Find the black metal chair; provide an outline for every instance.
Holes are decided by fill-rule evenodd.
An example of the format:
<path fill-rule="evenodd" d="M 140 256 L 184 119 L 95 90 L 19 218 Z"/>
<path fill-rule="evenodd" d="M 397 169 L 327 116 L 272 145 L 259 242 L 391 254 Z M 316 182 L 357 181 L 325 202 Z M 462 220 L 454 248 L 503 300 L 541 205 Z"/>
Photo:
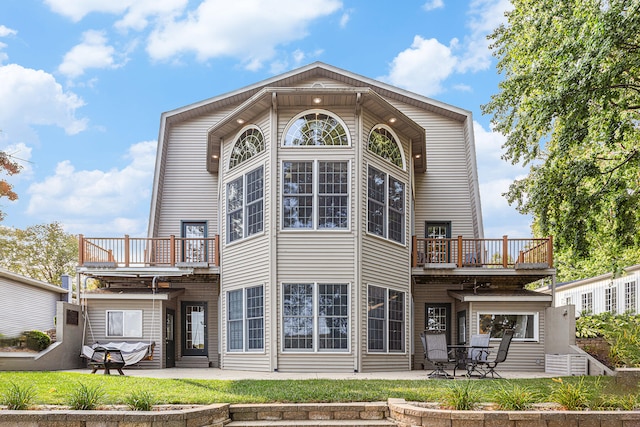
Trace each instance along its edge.
<path fill-rule="evenodd" d="M 485 366 L 486 370 L 480 378 L 486 378 L 489 374 L 493 378 L 502 378 L 495 370 L 496 366 L 506 360 L 510 346 L 514 333 L 513 329 L 504 329 L 503 332 L 503 336 L 501 341 L 497 352 L 493 360 L 487 360 L 486 362 L 482 362 L 481 365 Z"/>
<path fill-rule="evenodd" d="M 489 354 L 489 350 L 490 334 L 476 334 L 471 336 L 470 343 L 470 347 L 467 353 L 466 364 L 467 376 L 471 376 L 475 372 L 481 376 L 485 374 L 479 370 L 480 366 L 487 363 L 487 359 Z"/>
<path fill-rule="evenodd" d="M 455 361 L 449 357 L 449 353 L 447 347 L 446 337 L 444 333 L 433 331 L 427 331 L 425 332 L 421 332 L 420 335 L 424 350 L 425 360 L 431 363 L 436 368 L 427 376 L 430 378 L 436 377 L 453 378 L 450 374 L 445 371 L 445 366 Z"/>

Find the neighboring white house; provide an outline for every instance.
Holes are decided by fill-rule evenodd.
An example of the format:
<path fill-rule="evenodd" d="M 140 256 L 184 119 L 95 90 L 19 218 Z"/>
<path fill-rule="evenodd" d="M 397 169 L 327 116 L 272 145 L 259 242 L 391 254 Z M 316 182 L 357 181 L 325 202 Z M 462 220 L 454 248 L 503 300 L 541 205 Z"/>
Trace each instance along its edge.
<path fill-rule="evenodd" d="M 140 363 L 142 367 L 202 366 L 261 371 L 361 372 L 419 369 L 424 359 L 419 333 L 427 329 L 443 330 L 452 344 L 468 342 L 471 334 L 486 332 L 498 340 L 504 327 L 515 328 L 516 334 L 504 369 L 542 370 L 547 336 L 545 313 L 553 297 L 524 289 L 525 284 L 554 275 L 551 239 L 484 238 L 471 112 L 322 63 L 315 63 L 240 89 L 162 114 L 147 238 L 108 238 L 80 236 L 79 284 L 89 277 L 100 279 L 101 288 L 80 293 L 88 314 L 87 345 L 94 341 L 156 341 L 154 359 Z"/>
<path fill-rule="evenodd" d="M 69 290 L 55 285 L 22 276 L 0 267 L 0 334 L 6 337 L 18 337 L 23 331 L 34 330 L 45 331 L 55 328 L 56 308 L 58 301 L 68 301 Z"/>
<path fill-rule="evenodd" d="M 554 306 L 575 305 L 576 316 L 584 313 L 599 314 L 605 312 L 620 314 L 627 312 L 638 313 L 638 305 L 640 278 L 640 263 L 624 269 L 624 274 L 619 277 L 614 277 L 613 272 L 594 277 L 557 284 L 555 294 Z M 547 287 L 538 290 L 547 293 L 551 293 L 551 289 Z"/>

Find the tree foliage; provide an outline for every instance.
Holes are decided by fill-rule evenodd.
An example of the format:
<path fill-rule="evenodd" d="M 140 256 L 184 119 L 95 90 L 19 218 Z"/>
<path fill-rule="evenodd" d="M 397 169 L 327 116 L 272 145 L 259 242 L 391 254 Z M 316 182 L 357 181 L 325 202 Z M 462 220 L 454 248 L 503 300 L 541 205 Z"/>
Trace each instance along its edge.
<path fill-rule="evenodd" d="M 5 174 L 9 175 L 13 175 L 19 173 L 21 166 L 17 163 L 11 160 L 10 156 L 4 152 L 0 150 L 0 175 Z M 13 186 L 4 179 L 0 179 L 0 198 L 5 197 L 12 201 L 17 199 L 18 195 L 13 191 Z M 4 217 L 4 213 L 0 210 L 0 222 Z"/>
<path fill-rule="evenodd" d="M 23 230 L 4 227 L 0 227 L 0 266 L 24 276 L 54 284 L 61 285 L 61 276 L 65 274 L 74 277 L 78 256 L 78 241 L 76 236 L 65 232 L 59 223 L 54 223 L 31 226 Z"/>
<path fill-rule="evenodd" d="M 515 164 L 521 163 L 530 167 L 528 176 L 513 183 L 506 195 L 510 203 L 515 203 L 520 212 L 534 216 L 534 233 L 541 236 L 554 235 L 560 279 L 576 278 L 618 269 L 622 266 L 636 263 L 640 252 L 640 47 L 640 0 L 513 0 L 514 9 L 507 13 L 507 22 L 499 27 L 489 36 L 503 78 L 498 91 L 482 109 L 491 116 L 495 129 L 507 136 L 503 158 Z"/>

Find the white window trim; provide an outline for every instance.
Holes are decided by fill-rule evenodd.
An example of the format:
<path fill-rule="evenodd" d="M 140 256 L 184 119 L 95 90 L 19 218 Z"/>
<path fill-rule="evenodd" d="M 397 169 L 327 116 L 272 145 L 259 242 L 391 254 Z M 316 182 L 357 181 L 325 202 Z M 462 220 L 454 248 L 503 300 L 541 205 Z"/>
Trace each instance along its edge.
<path fill-rule="evenodd" d="M 513 342 L 539 342 L 539 317 L 540 313 L 533 311 L 504 311 L 482 310 L 478 310 L 476 320 L 476 331 L 480 332 L 480 319 L 482 315 L 505 315 L 524 316 L 528 316 L 533 315 L 533 319 L 534 323 L 533 328 L 534 338 L 516 338 L 515 335 L 512 339 Z M 500 341 L 502 338 L 491 338 L 491 341 Z"/>
<path fill-rule="evenodd" d="M 230 289 L 226 291 L 225 300 L 226 305 L 225 312 L 225 328 L 226 332 L 225 341 L 225 352 L 229 354 L 241 354 L 245 353 L 258 354 L 265 354 L 266 328 L 266 323 L 265 284 L 258 284 L 260 285 L 248 286 L 238 289 Z M 263 292 L 263 344 L 261 349 L 249 349 L 248 341 L 249 339 L 248 335 L 247 298 L 247 290 L 260 287 L 261 287 Z M 243 343 L 243 349 L 229 349 L 229 293 L 236 291 L 242 291 L 242 318 L 240 319 L 242 323 Z"/>
<path fill-rule="evenodd" d="M 306 159 L 297 158 L 293 159 L 283 159 L 280 163 L 280 200 L 280 231 L 287 233 L 315 232 L 332 233 L 330 232 L 347 233 L 351 231 L 352 216 L 351 212 L 352 202 L 352 164 L 351 160 L 345 159 Z M 284 180 L 283 178 L 284 164 L 288 162 L 313 162 L 313 168 L 312 186 L 313 194 L 313 227 L 309 228 L 295 228 L 291 227 L 285 228 L 284 201 L 285 197 L 284 190 Z M 347 187 L 348 191 L 347 198 L 347 228 L 319 228 L 319 180 L 318 175 L 320 162 L 347 162 Z"/>
<path fill-rule="evenodd" d="M 380 167 L 372 163 L 367 163 L 365 172 L 366 176 L 366 186 L 364 190 L 365 198 L 366 214 L 364 231 L 368 235 L 406 248 L 410 239 L 407 239 L 407 210 L 408 206 L 407 199 L 407 192 L 408 184 L 397 175 L 391 174 Z M 384 225 L 384 235 L 379 235 L 368 231 L 369 209 L 368 182 L 370 166 L 371 167 L 386 175 L 385 184 L 385 202 L 384 206 L 386 213 L 386 217 Z M 404 185 L 404 196 L 403 233 L 403 241 L 399 242 L 388 237 L 389 233 L 389 213 L 391 209 L 389 205 L 389 197 L 388 193 L 389 181 L 390 176 Z"/>
<path fill-rule="evenodd" d="M 367 150 L 372 154 L 376 156 L 399 170 L 406 171 L 406 166 L 407 164 L 405 155 L 400 139 L 397 134 L 392 128 L 385 124 L 375 124 L 371 129 L 367 137 Z M 401 155 L 402 161 L 402 166 L 401 168 L 396 165 L 390 161 L 369 150 L 369 141 L 373 132 L 378 129 L 384 129 L 390 133 L 391 133 L 394 138 L 395 142 L 399 149 Z"/>
<path fill-rule="evenodd" d="M 351 135 L 349 129 L 340 116 L 330 111 L 322 109 L 308 109 L 292 117 L 286 125 L 282 134 L 282 139 L 279 144 L 281 149 L 282 148 L 287 150 L 290 149 L 344 149 L 352 147 Z M 338 121 L 345 131 L 347 138 L 347 145 L 328 145 L 320 146 L 316 145 L 310 146 L 293 146 L 285 145 L 285 141 L 289 131 L 293 124 L 300 118 L 310 114 L 324 114 L 333 118 Z"/>
<path fill-rule="evenodd" d="M 625 282 L 624 298 L 624 302 L 625 312 L 631 311 L 635 314 L 637 311 L 638 294 L 637 293 L 637 285 L 635 280 L 627 282 Z M 633 301 L 631 305 L 630 297 L 631 293 L 633 296 Z"/>
<path fill-rule="evenodd" d="M 144 334 L 143 310 L 121 310 L 111 309 L 105 311 L 105 336 L 109 337 L 126 338 L 143 338 Z M 109 314 L 118 312 L 123 313 L 123 326 L 122 335 L 109 335 Z M 127 330 L 126 323 L 126 318 L 125 313 L 135 313 L 139 314 L 139 319 L 140 335 L 125 335 L 125 331 Z"/>
<path fill-rule="evenodd" d="M 365 337 L 364 337 L 367 354 L 376 355 L 388 354 L 389 355 L 406 355 L 408 352 L 408 348 L 406 340 L 407 332 L 408 296 L 408 292 L 405 290 L 399 289 L 392 287 L 373 284 L 367 284 L 366 299 L 367 303 L 369 299 L 369 288 L 372 286 L 384 289 L 385 291 L 385 337 L 384 350 L 370 350 L 368 340 L 368 322 L 369 316 L 367 310 L 366 317 L 367 333 Z M 388 304 L 389 296 L 389 291 L 400 292 L 404 294 L 404 301 L 403 312 L 404 318 L 403 323 L 404 333 L 403 344 L 404 350 L 400 351 L 389 351 L 389 308 Z"/>
<path fill-rule="evenodd" d="M 238 173 L 227 179 L 224 185 L 224 210 L 225 232 L 224 241 L 227 246 L 258 236 L 264 235 L 266 228 L 266 176 L 264 163 L 247 168 L 244 168 Z M 263 191 L 263 195 L 262 199 L 263 207 L 263 226 L 262 231 L 251 234 L 247 234 L 248 227 L 247 216 L 247 175 L 254 172 L 262 167 Z M 242 203 L 243 236 L 230 242 L 229 236 L 230 228 L 228 204 L 228 185 L 242 177 L 243 205 Z"/>
<path fill-rule="evenodd" d="M 259 157 L 268 151 L 267 140 L 264 133 L 259 126 L 253 124 L 249 124 L 241 129 L 232 140 L 233 142 L 228 158 L 225 163 L 227 173 L 236 169 L 244 168 L 246 164 L 250 164 L 253 160 Z M 259 152 L 255 155 L 239 163 L 235 167 L 230 167 L 230 163 L 233 150 L 239 139 L 241 135 L 250 129 L 255 129 L 259 131 L 262 135 L 263 141 L 265 146 L 263 150 Z"/>
<path fill-rule="evenodd" d="M 289 281 L 280 283 L 280 305 L 279 309 L 281 313 L 279 317 L 281 341 L 281 352 L 288 354 L 351 354 L 352 328 L 351 330 L 352 320 L 351 315 L 352 311 L 351 290 L 351 282 L 331 282 Z M 311 284 L 313 288 L 313 349 L 308 350 L 298 349 L 285 349 L 284 306 L 284 286 L 289 284 Z M 318 324 L 318 306 L 319 296 L 318 285 L 331 284 L 345 285 L 347 288 L 347 320 L 348 324 L 347 349 L 319 349 Z"/>

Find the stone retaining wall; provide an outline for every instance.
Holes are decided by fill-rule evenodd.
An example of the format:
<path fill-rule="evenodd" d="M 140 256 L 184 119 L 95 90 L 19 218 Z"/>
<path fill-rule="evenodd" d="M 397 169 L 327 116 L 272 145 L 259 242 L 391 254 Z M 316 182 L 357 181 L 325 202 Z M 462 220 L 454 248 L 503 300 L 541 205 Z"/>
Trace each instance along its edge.
<path fill-rule="evenodd" d="M 640 427 L 640 412 L 636 411 L 461 411 L 432 409 L 420 407 L 407 402 L 403 399 L 389 399 L 388 404 L 391 418 L 401 427 L 421 426 L 428 427 L 566 427 Z"/>
<path fill-rule="evenodd" d="M 384 402 L 373 402 L 371 403 L 341 403 L 319 404 L 238 404 L 230 405 L 229 411 L 231 420 L 236 421 L 253 421 L 308 420 L 380 420 L 388 418 L 389 414 L 388 405 Z"/>
<path fill-rule="evenodd" d="M 201 407 L 178 410 L 152 411 L 111 411 L 97 410 L 89 411 L 67 410 L 37 410 L 15 411 L 4 410 L 0 411 L 0 427 L 129 427 L 133 426 L 138 427 L 222 427 L 229 422 L 229 404 L 216 404 Z"/>

